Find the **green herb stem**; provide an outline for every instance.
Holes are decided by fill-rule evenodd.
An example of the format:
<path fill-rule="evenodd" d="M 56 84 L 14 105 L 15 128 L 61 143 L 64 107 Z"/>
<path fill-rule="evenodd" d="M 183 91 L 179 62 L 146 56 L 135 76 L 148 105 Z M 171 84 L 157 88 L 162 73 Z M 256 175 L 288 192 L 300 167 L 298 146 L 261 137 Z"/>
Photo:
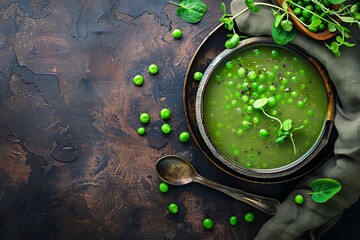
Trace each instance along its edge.
<path fill-rule="evenodd" d="M 297 151 L 295 144 L 295 142 L 293 138 L 293 134 L 291 133 L 290 132 L 290 137 L 293 147 L 294 155 L 296 155 Z"/>
<path fill-rule="evenodd" d="M 278 121 L 280 124 L 280 129 L 282 129 L 282 123 L 278 118 L 268 115 L 265 111 L 263 107 L 261 109 L 266 116 L 271 119 Z"/>
<path fill-rule="evenodd" d="M 168 2 L 179 7 L 183 7 L 179 4 L 171 1 Z"/>

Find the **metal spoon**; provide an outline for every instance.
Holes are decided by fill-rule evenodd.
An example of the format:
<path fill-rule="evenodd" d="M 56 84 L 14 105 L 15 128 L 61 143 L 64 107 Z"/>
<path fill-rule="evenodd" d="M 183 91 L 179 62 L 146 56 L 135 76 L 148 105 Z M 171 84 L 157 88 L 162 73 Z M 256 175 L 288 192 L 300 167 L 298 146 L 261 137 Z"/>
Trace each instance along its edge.
<path fill-rule="evenodd" d="M 161 158 L 156 162 L 156 169 L 159 176 L 163 181 L 169 184 L 178 186 L 187 184 L 192 182 L 196 182 L 220 191 L 238 200 L 248 204 L 270 215 L 275 214 L 280 203 L 277 199 L 270 198 L 256 195 L 237 189 L 225 186 L 205 178 L 197 173 L 192 165 L 186 160 L 178 156 L 173 155 L 169 155 Z"/>

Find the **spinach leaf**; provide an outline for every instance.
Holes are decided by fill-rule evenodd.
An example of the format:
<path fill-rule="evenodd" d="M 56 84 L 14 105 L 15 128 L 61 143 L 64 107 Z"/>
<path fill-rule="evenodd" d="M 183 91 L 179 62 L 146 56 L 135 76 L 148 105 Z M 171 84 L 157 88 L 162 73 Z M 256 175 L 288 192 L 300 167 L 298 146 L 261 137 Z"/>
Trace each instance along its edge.
<path fill-rule="evenodd" d="M 341 185 L 338 181 L 328 178 L 321 178 L 315 180 L 311 183 L 311 187 L 313 191 L 313 192 L 309 194 L 312 195 L 312 198 L 315 202 L 319 203 L 323 203 L 327 201 L 337 193 L 341 190 Z"/>
<path fill-rule="evenodd" d="M 207 6 L 200 0 L 180 0 L 179 3 L 169 2 L 179 7 L 176 12 L 179 17 L 183 20 L 190 23 L 197 23 L 201 21 L 203 17 L 207 10 Z"/>
<path fill-rule="evenodd" d="M 296 31 L 294 27 L 291 31 L 285 31 L 279 24 L 276 28 L 275 25 L 272 25 L 272 36 L 275 42 L 280 45 L 285 45 L 294 39 L 296 35 Z"/>

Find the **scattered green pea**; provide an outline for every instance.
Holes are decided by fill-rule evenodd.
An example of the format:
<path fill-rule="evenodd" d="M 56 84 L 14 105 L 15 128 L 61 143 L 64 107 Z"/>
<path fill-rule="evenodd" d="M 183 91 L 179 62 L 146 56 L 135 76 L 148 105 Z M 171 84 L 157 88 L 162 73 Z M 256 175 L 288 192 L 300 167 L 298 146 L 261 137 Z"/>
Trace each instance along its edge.
<path fill-rule="evenodd" d="M 199 72 L 195 72 L 193 77 L 194 77 L 195 80 L 200 81 L 202 79 L 203 75 L 202 73 L 198 71 Z"/>
<path fill-rule="evenodd" d="M 237 222 L 237 217 L 235 216 L 231 216 L 229 219 L 229 221 L 230 225 L 235 226 L 236 225 L 238 221 Z"/>
<path fill-rule="evenodd" d="M 254 124 L 255 124 L 259 123 L 260 119 L 259 118 L 255 116 L 254 118 L 253 116 L 253 120 L 252 120 Z"/>
<path fill-rule="evenodd" d="M 144 127 L 139 127 L 137 131 L 138 134 L 140 135 L 144 135 L 146 131 Z"/>
<path fill-rule="evenodd" d="M 149 73 L 153 75 L 156 75 L 158 72 L 158 66 L 155 64 L 151 64 L 148 68 Z"/>
<path fill-rule="evenodd" d="M 246 222 L 253 222 L 254 220 L 254 214 L 250 212 L 249 212 L 245 214 L 244 218 Z"/>
<path fill-rule="evenodd" d="M 297 107 L 302 107 L 306 104 L 302 101 L 298 101 L 297 103 Z"/>
<path fill-rule="evenodd" d="M 272 50 L 271 52 L 271 56 L 274 58 L 278 57 L 279 56 L 279 52 L 276 50 Z"/>
<path fill-rule="evenodd" d="M 173 203 L 171 203 L 170 205 L 169 203 L 168 209 L 171 213 L 176 214 L 178 212 L 178 208 L 177 204 Z"/>
<path fill-rule="evenodd" d="M 239 127 L 236 131 L 236 135 L 238 136 L 242 136 L 244 134 L 244 130 L 240 128 Z"/>
<path fill-rule="evenodd" d="M 144 80 L 143 76 L 141 75 L 137 75 L 133 77 L 133 83 L 138 86 L 142 85 Z"/>
<path fill-rule="evenodd" d="M 161 128 L 162 132 L 165 134 L 169 134 L 171 131 L 171 127 L 168 123 L 164 123 Z"/>
<path fill-rule="evenodd" d="M 258 78 L 259 82 L 263 82 L 267 79 L 266 78 L 264 74 L 260 74 Z"/>
<path fill-rule="evenodd" d="M 270 85 L 269 87 L 269 91 L 274 92 L 276 91 L 276 87 L 274 85 Z"/>
<path fill-rule="evenodd" d="M 172 33 L 172 36 L 176 39 L 180 39 L 182 36 L 182 31 L 179 29 L 174 29 Z"/>
<path fill-rule="evenodd" d="M 169 109 L 167 108 L 165 108 L 161 110 L 160 113 L 160 117 L 165 120 L 169 119 L 171 115 L 171 113 Z"/>
<path fill-rule="evenodd" d="M 159 188 L 160 192 L 165 193 L 169 190 L 169 187 L 167 183 L 163 182 L 159 184 Z"/>
<path fill-rule="evenodd" d="M 304 203 L 304 197 L 302 195 L 298 194 L 297 194 L 294 199 L 295 203 L 300 205 Z"/>
<path fill-rule="evenodd" d="M 209 218 L 205 218 L 203 221 L 203 226 L 205 229 L 209 229 L 209 230 L 213 228 L 214 224 L 212 220 Z"/>
<path fill-rule="evenodd" d="M 259 85 L 257 90 L 259 94 L 260 93 L 261 93 L 265 92 L 266 88 L 264 85 Z"/>
<path fill-rule="evenodd" d="M 182 132 L 181 134 L 180 132 L 179 138 L 181 142 L 188 142 L 190 138 L 190 134 L 187 132 Z"/>
<path fill-rule="evenodd" d="M 232 69 L 233 67 L 233 63 L 234 62 L 230 61 L 228 62 L 227 62 L 225 66 L 227 70 L 228 69 Z"/>
<path fill-rule="evenodd" d="M 150 116 L 149 114 L 144 112 L 145 113 L 141 113 L 139 118 L 141 123 L 146 124 L 150 121 Z"/>
<path fill-rule="evenodd" d="M 242 123 L 242 126 L 247 129 L 248 128 L 250 127 L 250 123 L 246 120 L 245 119 Z"/>

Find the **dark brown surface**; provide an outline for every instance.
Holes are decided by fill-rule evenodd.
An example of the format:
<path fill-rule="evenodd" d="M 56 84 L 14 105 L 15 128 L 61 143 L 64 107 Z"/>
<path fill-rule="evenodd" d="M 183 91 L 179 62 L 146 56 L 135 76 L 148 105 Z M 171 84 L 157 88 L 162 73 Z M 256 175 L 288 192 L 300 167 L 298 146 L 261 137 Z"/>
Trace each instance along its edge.
<path fill-rule="evenodd" d="M 178 139 L 178 133 L 188 130 L 182 101 L 183 83 L 185 74 L 195 50 L 218 23 L 220 1 L 207 1 L 208 12 L 201 23 L 192 25 L 182 21 L 175 15 L 176 7 L 162 0 L 109 1 L 105 0 L 55 1 L 46 0 L 32 1 L 18 1 L 2 0 L 0 5 L 0 235 L 2 239 L 253 239 L 262 224 L 270 217 L 250 207 L 215 191 L 196 184 L 180 187 L 171 187 L 168 193 L 163 194 L 158 191 L 160 180 L 155 173 L 155 162 L 160 157 L 169 154 L 176 154 L 190 160 L 201 174 L 220 183 L 258 193 L 265 191 L 269 195 L 283 199 L 296 182 L 290 182 L 284 185 L 256 186 L 240 181 L 219 171 L 201 152 L 193 139 L 183 145 Z M 346 212 L 345 217 L 330 233 L 328 239 L 359 239 L 359 229 L 355 230 L 355 222 L 359 222 L 359 203 Z M 168 106 L 173 113 L 169 122 L 174 130 L 167 136 L 161 134 L 159 110 Z M 152 120 L 146 127 L 148 131 L 144 137 L 140 136 L 135 132 L 140 125 L 138 118 L 142 111 L 150 113 Z M 201 223 L 204 217 L 211 217 L 215 223 L 214 230 L 203 230 Z M 130 79 L 137 74 L 141 74 L 146 78 L 142 87 L 136 87 Z M 255 212 L 256 220 L 251 224 L 244 223 L 242 216 L 248 211 Z M 168 214 L 167 205 L 172 202 L 179 204 L 179 215 Z M 152 63 L 158 64 L 160 71 L 156 76 L 150 76 L 146 67 Z M 171 35 L 173 28 L 182 28 L 184 35 L 181 40 L 174 40 Z M 240 218 L 238 226 L 232 228 L 228 223 L 228 217 L 234 214 Z"/>

